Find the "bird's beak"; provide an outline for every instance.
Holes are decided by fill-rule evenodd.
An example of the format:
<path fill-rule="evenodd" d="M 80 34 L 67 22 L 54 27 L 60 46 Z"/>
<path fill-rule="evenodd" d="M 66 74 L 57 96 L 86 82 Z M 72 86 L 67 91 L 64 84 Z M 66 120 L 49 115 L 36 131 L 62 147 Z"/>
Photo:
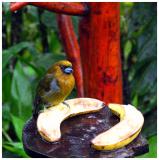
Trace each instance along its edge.
<path fill-rule="evenodd" d="M 68 67 L 64 69 L 64 72 L 67 74 L 71 74 L 73 71 L 72 67 Z"/>

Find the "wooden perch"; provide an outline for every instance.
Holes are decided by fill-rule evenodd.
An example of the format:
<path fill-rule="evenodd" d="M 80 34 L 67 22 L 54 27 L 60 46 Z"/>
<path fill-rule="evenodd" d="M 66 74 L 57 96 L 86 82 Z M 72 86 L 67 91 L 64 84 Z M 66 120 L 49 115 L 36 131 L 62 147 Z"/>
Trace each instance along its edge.
<path fill-rule="evenodd" d="M 60 35 L 63 43 L 64 49 L 67 55 L 69 60 L 72 62 L 74 70 L 74 74 L 76 81 L 76 85 L 77 89 L 78 97 L 83 97 L 84 95 L 83 83 L 82 70 L 81 59 L 80 54 L 80 50 L 76 35 L 75 35 L 71 18 L 70 16 L 63 15 L 59 14 L 58 16 L 57 14 L 57 19 L 60 32 Z"/>
<path fill-rule="evenodd" d="M 75 2 L 77 3 L 73 2 L 12 2 L 10 6 L 10 9 L 12 12 L 16 11 L 29 4 L 35 6 L 43 8 L 53 12 L 65 14 L 72 15 L 84 15 L 88 13 L 88 8 L 86 4 L 85 3 Z"/>

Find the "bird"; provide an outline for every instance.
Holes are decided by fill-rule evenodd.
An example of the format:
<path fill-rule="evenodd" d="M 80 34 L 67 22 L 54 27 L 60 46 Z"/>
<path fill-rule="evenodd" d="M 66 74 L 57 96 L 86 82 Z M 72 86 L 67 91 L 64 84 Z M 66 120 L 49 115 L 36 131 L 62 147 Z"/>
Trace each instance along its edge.
<path fill-rule="evenodd" d="M 37 87 L 36 92 L 36 93 L 33 104 L 33 117 L 36 118 L 38 117 L 39 113 L 43 112 L 46 108 L 50 108 L 50 107 L 58 105 L 59 103 L 63 103 L 69 107 L 67 103 L 64 102 L 65 98 L 66 99 L 73 89 L 75 84 L 75 80 L 73 74 L 73 72 L 72 63 L 67 60 L 61 60 L 52 65 L 47 71 L 46 73 L 40 81 Z"/>

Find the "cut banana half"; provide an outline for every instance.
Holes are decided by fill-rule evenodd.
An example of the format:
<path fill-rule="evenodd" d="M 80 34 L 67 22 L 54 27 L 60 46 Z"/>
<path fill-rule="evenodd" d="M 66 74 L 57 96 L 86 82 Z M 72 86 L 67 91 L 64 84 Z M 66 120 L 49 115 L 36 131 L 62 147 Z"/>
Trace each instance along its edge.
<path fill-rule="evenodd" d="M 60 124 L 61 126 L 62 121 L 68 118 L 76 115 L 94 112 L 96 112 L 103 108 L 104 107 L 104 103 L 101 101 L 96 99 L 90 98 L 76 98 L 74 99 L 66 100 L 65 103 L 60 103 L 59 105 L 51 107 L 52 108 L 47 109 L 43 112 L 39 114 L 37 121 L 37 127 L 38 131 L 42 137 L 46 140 L 50 142 L 58 141 L 61 137 Z"/>
<path fill-rule="evenodd" d="M 113 113 L 120 117 L 120 122 L 108 130 L 102 133 L 97 136 L 91 141 L 92 145 L 92 147 L 98 150 L 112 150 L 120 148 L 128 144 L 134 140 L 138 135 L 140 132 L 144 122 L 144 118 L 141 112 L 137 110 L 134 106 L 130 105 L 109 104 L 108 106 Z"/>

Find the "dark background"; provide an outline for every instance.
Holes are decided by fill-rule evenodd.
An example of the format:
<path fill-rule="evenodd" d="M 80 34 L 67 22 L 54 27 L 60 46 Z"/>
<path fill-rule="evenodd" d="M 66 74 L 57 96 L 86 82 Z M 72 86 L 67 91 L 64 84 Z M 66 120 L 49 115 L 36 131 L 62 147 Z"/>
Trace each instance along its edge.
<path fill-rule="evenodd" d="M 32 6 L 28 6 L 15 13 L 10 13 L 9 8 L 9 3 L 3 3 L 3 18 L 2 23 L 3 31 L 2 35 L 3 45 L 3 52 L 2 57 L 3 61 L 2 68 L 3 73 L 2 82 L 2 94 L 3 106 L 2 110 L 3 118 L 2 116 L 3 125 L 2 129 L 3 151 L 3 157 L 28 157 L 24 152 L 21 139 L 22 137 L 22 129 L 25 122 L 31 115 L 32 103 L 36 86 L 48 67 L 55 62 L 61 59 L 66 59 L 65 54 L 60 39 L 56 22 L 55 14 L 43 10 Z M 125 2 L 121 4 L 121 53 L 123 72 L 124 103 L 130 103 L 137 107 L 145 115 L 145 123 L 142 132 L 144 136 L 148 139 L 150 146 L 150 152 L 139 157 L 157 157 L 157 101 L 157 47 L 157 3 L 141 3 Z M 76 33 L 78 34 L 78 17 L 72 17 Z M 76 90 L 74 88 L 72 95 L 68 98 L 76 97 Z"/>

